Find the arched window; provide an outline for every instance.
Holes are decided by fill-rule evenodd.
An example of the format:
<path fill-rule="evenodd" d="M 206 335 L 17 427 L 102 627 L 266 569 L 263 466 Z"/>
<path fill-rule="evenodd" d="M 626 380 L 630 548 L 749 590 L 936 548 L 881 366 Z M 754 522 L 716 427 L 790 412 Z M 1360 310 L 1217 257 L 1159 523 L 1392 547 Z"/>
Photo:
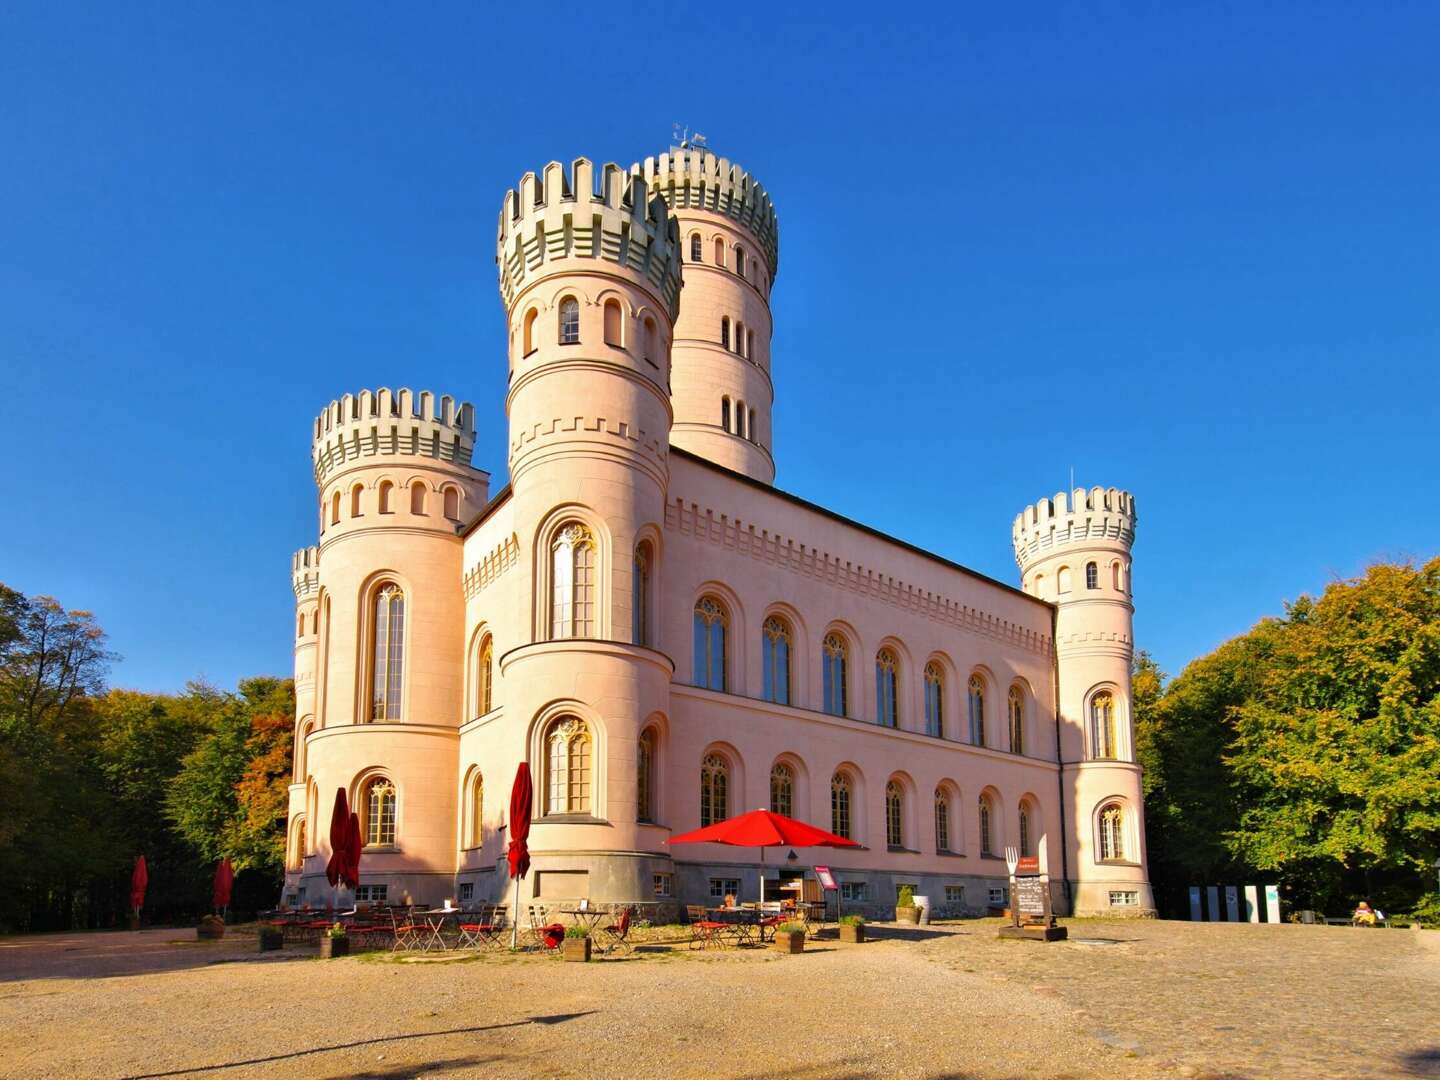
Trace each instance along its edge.
<path fill-rule="evenodd" d="M 830 715 L 846 716 L 848 703 L 847 678 L 848 647 L 844 638 L 839 633 L 830 633 L 823 639 L 822 648 L 823 710 Z"/>
<path fill-rule="evenodd" d="M 748 330 L 746 336 L 746 345 L 745 354 L 752 362 L 755 360 L 754 345 L 754 337 L 753 330 Z"/>
<path fill-rule="evenodd" d="M 305 617 L 303 612 L 297 614 L 297 637 L 303 636 L 304 633 Z"/>
<path fill-rule="evenodd" d="M 700 799 L 700 824 L 702 828 L 724 820 L 728 817 L 729 766 L 724 758 L 716 754 L 706 755 L 702 763 Z"/>
<path fill-rule="evenodd" d="M 853 787 L 849 774 L 837 771 L 832 777 L 831 786 L 831 809 L 832 813 L 831 830 L 835 835 L 851 839 L 852 816 L 851 814 Z"/>
<path fill-rule="evenodd" d="M 363 515 L 363 485 L 357 484 L 352 487 L 351 493 L 350 516 L 353 518 Z"/>
<path fill-rule="evenodd" d="M 1125 857 L 1124 836 L 1124 818 L 1123 807 L 1117 803 L 1111 803 L 1102 808 L 1099 815 L 1100 833 L 1100 855 L 1102 861 L 1123 861 Z"/>
<path fill-rule="evenodd" d="M 535 333 L 534 329 L 538 314 L 538 309 L 532 307 L 525 316 L 523 324 L 523 355 L 528 355 L 536 350 Z"/>
<path fill-rule="evenodd" d="M 742 438 L 746 437 L 746 411 L 745 404 L 742 400 L 737 402 L 735 415 L 736 419 L 736 434 Z"/>
<path fill-rule="evenodd" d="M 765 620 L 762 629 L 762 641 L 763 695 L 765 700 L 781 704 L 791 704 L 790 681 L 792 637 L 790 628 L 786 621 L 777 616 L 771 616 Z"/>
<path fill-rule="evenodd" d="M 785 762 L 778 762 L 773 765 L 770 777 L 770 811 L 788 817 L 794 817 L 794 770 Z"/>
<path fill-rule="evenodd" d="M 493 706 L 492 696 L 493 678 L 493 638 L 489 635 L 485 635 L 480 647 L 477 666 L 477 715 L 483 715 L 491 711 Z"/>
<path fill-rule="evenodd" d="M 746 265 L 745 253 L 743 247 L 737 245 L 735 248 L 735 270 L 737 274 L 743 277 L 745 275 Z"/>
<path fill-rule="evenodd" d="M 552 573 L 551 588 L 551 639 L 590 637 L 593 632 L 593 584 L 595 557 L 593 536 L 585 526 L 571 521 L 556 530 L 551 546 Z"/>
<path fill-rule="evenodd" d="M 734 350 L 739 356 L 745 357 L 744 347 L 746 332 L 745 326 L 743 322 L 737 322 L 734 338 Z"/>
<path fill-rule="evenodd" d="M 722 428 L 728 433 L 731 429 L 731 403 L 729 398 L 726 396 L 722 398 L 721 416 L 722 422 Z"/>
<path fill-rule="evenodd" d="M 886 829 L 887 847 L 900 848 L 904 846 L 903 823 L 903 788 L 897 780 L 892 779 L 886 785 Z"/>
<path fill-rule="evenodd" d="M 1116 732 L 1114 698 L 1107 690 L 1094 695 L 1091 702 L 1092 741 L 1094 757 L 1107 759 L 1116 757 Z"/>
<path fill-rule="evenodd" d="M 989 796 L 981 794 L 979 801 L 978 811 L 979 821 L 980 851 L 982 855 L 993 855 L 992 836 L 992 804 Z"/>
<path fill-rule="evenodd" d="M 604 324 L 604 338 L 605 344 L 615 347 L 623 346 L 622 331 L 622 315 L 621 306 L 618 300 L 612 298 L 606 300 L 603 308 Z"/>
<path fill-rule="evenodd" d="M 305 848 L 306 842 L 306 824 L 303 818 L 297 822 L 295 837 L 295 844 L 292 854 L 290 865 L 292 869 L 302 869 L 306 852 Z"/>
<path fill-rule="evenodd" d="M 470 793 L 470 810 L 471 816 L 470 847 L 478 848 L 483 845 L 484 802 L 483 795 L 483 777 L 478 771 L 473 777 Z"/>
<path fill-rule="evenodd" d="M 364 833 L 367 846 L 392 845 L 396 843 L 396 788 L 386 777 L 376 777 L 368 782 L 360 803 L 365 815 Z"/>
<path fill-rule="evenodd" d="M 877 652 L 875 663 L 876 685 L 876 721 L 880 726 L 898 727 L 897 683 L 898 679 L 898 661 L 893 651 L 887 648 Z"/>
<path fill-rule="evenodd" d="M 703 261 L 702 246 L 702 239 L 699 233 L 692 233 L 690 239 L 690 261 L 697 263 Z"/>
<path fill-rule="evenodd" d="M 730 347 L 730 320 L 728 316 L 722 316 L 721 323 L 721 344 L 727 351 Z"/>
<path fill-rule="evenodd" d="M 378 513 L 387 514 L 393 512 L 392 497 L 394 484 L 386 479 L 379 484 L 378 501 Z"/>
<path fill-rule="evenodd" d="M 1025 753 L 1024 738 L 1024 694 L 1019 686 L 1011 686 L 1008 697 L 1008 710 L 1010 749 L 1012 753 L 1021 754 Z"/>
<path fill-rule="evenodd" d="M 714 596 L 704 596 L 695 606 L 693 624 L 693 657 L 695 685 L 718 691 L 726 691 L 726 642 L 728 617 L 724 607 Z"/>
<path fill-rule="evenodd" d="M 459 490 L 452 486 L 447 486 L 443 492 L 443 513 L 446 518 L 455 521 L 459 520 Z"/>
<path fill-rule="evenodd" d="M 749 411 L 749 423 L 750 441 L 754 442 L 758 444 L 758 433 L 756 427 L 756 412 L 752 407 Z"/>
<path fill-rule="evenodd" d="M 1086 586 L 1087 590 L 1094 590 L 1099 588 L 1098 580 L 1099 576 L 1097 563 L 1093 562 L 1086 563 L 1085 572 Z"/>
<path fill-rule="evenodd" d="M 659 349 L 656 322 L 651 318 L 647 317 L 643 322 L 642 345 L 642 356 L 645 361 L 655 364 L 659 355 Z"/>
<path fill-rule="evenodd" d="M 714 240 L 714 261 L 716 266 L 725 267 L 725 244 L 722 237 L 717 236 Z"/>
<path fill-rule="evenodd" d="M 311 616 L 311 631 L 312 635 L 318 635 L 319 623 L 319 613 L 316 609 Z"/>
<path fill-rule="evenodd" d="M 378 586 L 374 594 L 372 627 L 373 641 L 369 700 L 371 721 L 397 721 L 401 719 L 405 625 L 405 597 L 399 586 L 391 581 Z"/>
<path fill-rule="evenodd" d="M 985 689 L 983 680 L 977 675 L 971 675 L 968 686 L 968 714 L 971 743 L 977 746 L 986 746 L 985 715 Z"/>
<path fill-rule="evenodd" d="M 640 737 L 637 749 L 637 821 L 649 823 L 654 821 L 655 787 L 655 758 L 656 736 L 653 728 L 647 728 Z"/>
<path fill-rule="evenodd" d="M 1123 592 L 1122 569 L 1122 564 L 1117 561 L 1112 564 L 1112 580 L 1113 588 L 1118 592 Z"/>
<path fill-rule="evenodd" d="M 411 482 L 410 487 L 411 505 L 410 509 L 412 515 L 425 516 L 426 512 L 427 493 L 423 481 L 417 479 Z"/>
<path fill-rule="evenodd" d="M 649 616 L 651 580 L 651 547 L 648 541 L 643 541 L 635 547 L 632 565 L 632 642 L 639 645 L 650 645 Z"/>
<path fill-rule="evenodd" d="M 943 734 L 944 680 L 943 672 L 939 664 L 933 661 L 926 664 L 924 671 L 925 697 L 924 701 L 926 734 L 940 738 Z"/>
<path fill-rule="evenodd" d="M 1019 809 L 1018 826 L 1019 854 L 1023 857 L 1029 857 L 1033 855 L 1031 840 L 1031 810 L 1028 804 L 1022 803 Z"/>
<path fill-rule="evenodd" d="M 934 804 L 936 847 L 937 852 L 947 852 L 951 851 L 950 842 L 950 805 L 948 796 L 944 788 L 937 788 L 935 793 Z"/>
<path fill-rule="evenodd" d="M 560 345 L 579 344 L 580 338 L 579 304 L 577 300 L 572 297 L 567 297 L 561 301 L 559 308 L 559 341 Z"/>
<path fill-rule="evenodd" d="M 336 525 L 340 522 L 341 494 L 338 490 L 332 495 L 331 516 L 331 524 Z"/>
<path fill-rule="evenodd" d="M 549 725 L 545 742 L 546 814 L 589 814 L 591 810 L 591 765 L 592 755 L 591 736 L 587 725 L 579 718 L 569 716 L 558 718 Z"/>
<path fill-rule="evenodd" d="M 1069 567 L 1062 567 L 1057 570 L 1057 591 L 1061 594 L 1065 594 L 1071 592 L 1071 572 Z"/>

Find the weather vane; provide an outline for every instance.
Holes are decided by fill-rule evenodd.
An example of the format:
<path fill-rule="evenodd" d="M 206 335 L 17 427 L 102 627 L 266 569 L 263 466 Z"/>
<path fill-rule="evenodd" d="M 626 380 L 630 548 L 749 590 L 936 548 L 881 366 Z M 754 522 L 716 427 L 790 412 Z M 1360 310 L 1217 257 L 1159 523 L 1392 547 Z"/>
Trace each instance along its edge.
<path fill-rule="evenodd" d="M 679 148 L 684 149 L 692 148 L 702 150 L 708 150 L 707 137 L 699 132 L 692 133 L 687 125 L 676 122 L 673 126 L 672 138 Z"/>

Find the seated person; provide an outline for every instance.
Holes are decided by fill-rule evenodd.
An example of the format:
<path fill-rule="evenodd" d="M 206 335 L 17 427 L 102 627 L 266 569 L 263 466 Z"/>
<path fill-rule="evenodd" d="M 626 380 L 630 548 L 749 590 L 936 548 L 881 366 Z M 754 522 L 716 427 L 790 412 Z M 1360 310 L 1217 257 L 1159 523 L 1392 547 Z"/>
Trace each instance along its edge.
<path fill-rule="evenodd" d="M 1376 925 L 1376 914 L 1367 901 L 1362 900 L 1358 905 L 1352 916 L 1352 925 L 1359 925 L 1372 926 Z"/>

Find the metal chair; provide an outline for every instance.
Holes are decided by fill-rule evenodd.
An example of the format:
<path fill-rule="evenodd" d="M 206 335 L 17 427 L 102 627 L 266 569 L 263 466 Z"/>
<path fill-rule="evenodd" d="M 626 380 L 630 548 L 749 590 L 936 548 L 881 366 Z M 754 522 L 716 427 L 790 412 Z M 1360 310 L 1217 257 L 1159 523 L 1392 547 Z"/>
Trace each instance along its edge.
<path fill-rule="evenodd" d="M 686 905 L 687 918 L 691 928 L 690 948 L 707 948 L 713 945 L 723 944 L 719 935 L 727 928 L 727 924 L 712 920 L 703 905 Z"/>
<path fill-rule="evenodd" d="M 411 909 L 390 907 L 389 912 L 393 935 L 391 951 L 418 949 L 424 951 L 428 946 L 431 933 L 430 928 L 426 925 L 414 922 Z"/>
<path fill-rule="evenodd" d="M 458 926 L 459 936 L 456 944 L 457 948 L 473 948 L 478 949 L 493 948 L 499 945 L 499 935 L 504 929 L 504 909 L 494 906 L 478 908 L 471 920 L 462 915 Z"/>
<path fill-rule="evenodd" d="M 559 956 L 559 945 L 564 935 L 564 924 L 547 922 L 548 912 L 546 905 L 532 904 L 527 906 L 529 923 L 525 933 L 527 947 L 537 948 L 542 951 L 553 950 Z"/>
<path fill-rule="evenodd" d="M 619 914 L 614 921 L 597 929 L 594 936 L 598 938 L 601 951 L 606 955 L 616 952 L 631 953 L 634 949 L 628 939 L 628 935 L 632 920 L 632 909 L 627 906 L 622 908 Z"/>

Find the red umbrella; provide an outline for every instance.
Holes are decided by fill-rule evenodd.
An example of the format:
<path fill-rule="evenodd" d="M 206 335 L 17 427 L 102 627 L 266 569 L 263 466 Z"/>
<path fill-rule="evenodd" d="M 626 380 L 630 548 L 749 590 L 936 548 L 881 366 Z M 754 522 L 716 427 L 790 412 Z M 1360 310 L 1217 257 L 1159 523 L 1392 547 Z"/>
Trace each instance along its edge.
<path fill-rule="evenodd" d="M 515 882 L 514 892 L 515 898 L 512 922 L 512 949 L 517 948 L 519 915 L 519 879 L 525 876 L 530 866 L 528 839 L 531 823 L 531 810 L 533 798 L 533 789 L 528 762 L 520 762 L 512 788 L 509 816 L 509 840 L 507 856 L 510 874 Z"/>
<path fill-rule="evenodd" d="M 330 826 L 329 836 L 332 853 L 326 868 L 327 879 L 333 888 L 338 885 L 348 866 L 349 820 L 349 811 L 348 802 L 344 788 L 337 788 Z"/>
<path fill-rule="evenodd" d="M 670 838 L 670 843 L 716 843 L 745 847 L 762 848 L 761 861 L 763 865 L 765 847 L 860 847 L 857 842 L 785 816 L 761 809 L 730 818 L 707 827 Z M 761 898 L 763 902 L 764 875 L 762 870 L 761 881 Z"/>
<path fill-rule="evenodd" d="M 348 886 L 353 889 L 358 889 L 360 861 L 363 845 L 358 814 L 352 811 L 350 815 L 347 831 L 347 852 L 348 856 L 346 872 L 344 878 Z"/>
<path fill-rule="evenodd" d="M 232 892 L 234 877 L 233 867 L 229 857 L 224 857 L 217 866 L 214 879 L 212 902 L 214 907 L 222 909 L 228 908 Z"/>
<path fill-rule="evenodd" d="M 144 854 L 137 856 L 132 873 L 130 897 L 130 906 L 134 910 L 137 920 L 144 901 L 145 894 L 148 883 L 148 871 Z"/>

